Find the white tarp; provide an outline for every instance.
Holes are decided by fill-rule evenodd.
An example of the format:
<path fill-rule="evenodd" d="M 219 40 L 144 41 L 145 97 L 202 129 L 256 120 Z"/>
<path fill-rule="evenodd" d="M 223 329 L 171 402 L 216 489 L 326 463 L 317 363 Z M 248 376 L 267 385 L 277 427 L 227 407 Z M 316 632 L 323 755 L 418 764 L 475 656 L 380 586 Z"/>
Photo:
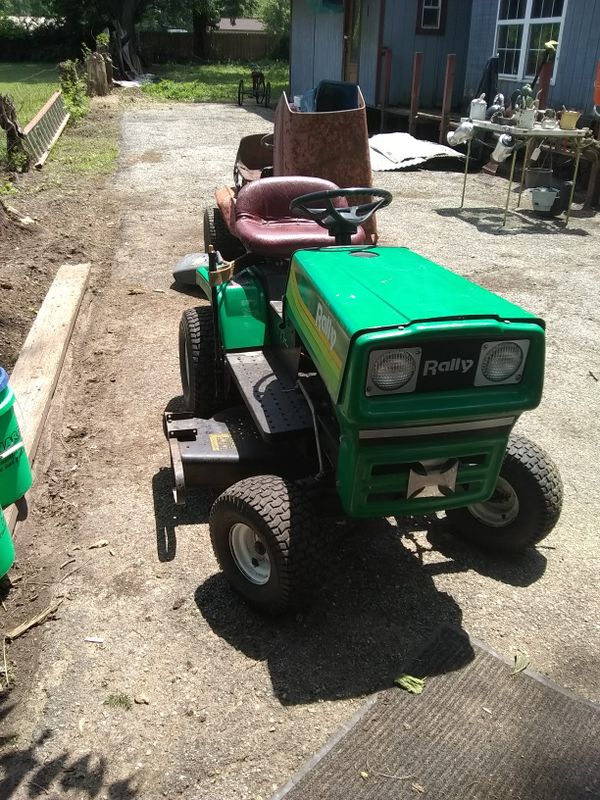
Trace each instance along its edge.
<path fill-rule="evenodd" d="M 371 166 L 373 171 L 386 171 L 399 170 L 420 165 L 428 160 L 443 157 L 453 157 L 464 160 L 464 155 L 445 145 L 417 139 L 408 133 L 396 132 L 387 134 L 377 134 L 369 139 Z"/>

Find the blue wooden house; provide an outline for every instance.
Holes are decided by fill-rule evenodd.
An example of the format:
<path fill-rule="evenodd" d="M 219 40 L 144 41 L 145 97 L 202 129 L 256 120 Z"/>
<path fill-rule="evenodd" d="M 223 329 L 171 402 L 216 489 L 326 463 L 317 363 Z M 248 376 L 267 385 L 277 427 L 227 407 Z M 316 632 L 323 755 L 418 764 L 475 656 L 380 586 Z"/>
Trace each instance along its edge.
<path fill-rule="evenodd" d="M 320 80 L 349 80 L 360 84 L 367 105 L 376 106 L 382 102 L 385 67 L 381 58 L 391 58 L 388 105 L 406 107 L 410 104 L 413 58 L 415 51 L 424 52 L 420 99 L 420 108 L 439 108 L 442 102 L 447 54 L 457 55 L 453 100 L 454 107 L 464 112 L 475 93 L 487 61 L 493 55 L 499 55 L 499 89 L 507 96 L 533 78 L 546 41 L 553 39 L 559 42 L 550 90 L 550 105 L 558 108 L 562 105 L 591 113 L 595 66 L 600 57 L 600 0 L 292 0 L 291 59 L 291 95 L 298 95 L 317 85 Z"/>
<path fill-rule="evenodd" d="M 461 103 L 463 94 L 471 12 L 471 0 L 292 0 L 292 17 L 290 54 L 291 70 L 291 95 L 299 94 L 313 87 L 322 79 L 359 82 L 367 105 L 374 106 L 381 101 L 383 88 L 382 49 L 386 47 L 391 58 L 389 105 L 406 106 L 410 103 L 414 51 L 424 52 L 421 89 L 421 107 L 441 107 L 447 54 L 458 53 L 453 102 Z"/>
<path fill-rule="evenodd" d="M 559 108 L 563 105 L 590 115 L 593 103 L 593 88 L 596 65 L 600 58 L 600 0 L 472 0 L 472 16 L 464 90 L 466 96 L 473 96 L 487 60 L 491 55 L 499 54 L 499 90 L 508 96 L 533 77 L 547 41 L 554 40 L 559 42 L 557 53 L 554 63 L 548 103 L 550 107 Z"/>

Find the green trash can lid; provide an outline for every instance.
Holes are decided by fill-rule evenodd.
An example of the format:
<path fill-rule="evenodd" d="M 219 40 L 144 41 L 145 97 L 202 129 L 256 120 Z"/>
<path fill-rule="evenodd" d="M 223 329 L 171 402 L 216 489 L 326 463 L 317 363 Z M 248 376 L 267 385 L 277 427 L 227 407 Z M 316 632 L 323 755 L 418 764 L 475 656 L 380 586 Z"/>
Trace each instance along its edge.
<path fill-rule="evenodd" d="M 9 378 L 7 373 L 1 366 L 0 369 L 0 392 L 4 390 L 8 384 Z"/>

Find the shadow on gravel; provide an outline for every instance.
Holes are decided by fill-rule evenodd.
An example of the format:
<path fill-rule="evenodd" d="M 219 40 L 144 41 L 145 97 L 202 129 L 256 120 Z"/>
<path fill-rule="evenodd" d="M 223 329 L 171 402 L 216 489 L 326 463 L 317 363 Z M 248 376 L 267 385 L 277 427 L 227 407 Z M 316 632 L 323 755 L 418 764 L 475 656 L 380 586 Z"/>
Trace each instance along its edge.
<path fill-rule="evenodd" d="M 432 578 L 439 574 L 474 570 L 500 581 L 519 586 L 529 585 L 543 574 L 546 561 L 542 555 L 533 551 L 517 561 L 489 556 L 462 545 L 444 527 L 444 523 L 434 518 L 400 520 L 397 527 L 384 520 L 365 523 L 364 529 L 333 533 L 325 560 L 324 581 L 313 606 L 307 613 L 291 618 L 267 619 L 252 610 L 235 595 L 221 574 L 213 575 L 196 590 L 195 599 L 199 610 L 216 634 L 249 657 L 267 665 L 275 694 L 283 705 L 290 705 L 362 696 L 390 687 L 408 659 L 420 650 L 431 635 L 442 623 L 461 628 L 462 610 L 451 596 L 436 589 Z M 418 544 L 415 533 L 426 529 L 428 542 L 449 559 L 438 563 L 423 563 L 424 548 Z"/>
<path fill-rule="evenodd" d="M 26 747 L 19 747 L 18 736 L 7 731 L 0 738 L 0 799 L 9 800 L 19 791 L 19 797 L 37 798 L 47 796 L 58 797 L 75 791 L 79 798 L 97 798 L 101 793 L 109 800 L 131 800 L 139 796 L 132 777 L 107 784 L 106 775 L 108 766 L 106 760 L 88 755 L 76 757 L 66 751 L 51 758 L 37 751 L 54 735 L 50 729 L 46 729 L 33 743 Z M 6 718 L 12 709 L 6 698 L 0 701 L 0 724 L 6 729 Z"/>
<path fill-rule="evenodd" d="M 211 506 L 217 493 L 213 491 L 196 492 L 188 497 L 185 506 L 177 506 L 174 502 L 172 491 L 173 477 L 171 468 L 164 467 L 153 476 L 152 482 L 158 558 L 161 563 L 171 561 L 176 557 L 177 544 L 176 529 L 181 526 L 202 524 L 207 522 Z"/>
<path fill-rule="evenodd" d="M 504 209 L 487 207 L 485 208 L 448 208 L 436 209 L 436 213 L 443 217 L 454 217 L 475 227 L 482 233 L 504 236 L 512 236 L 532 234 L 557 234 L 582 237 L 591 235 L 587 230 L 565 226 L 564 219 L 553 218 L 549 219 L 541 219 L 534 211 L 522 210 L 518 212 L 509 211 L 508 224 L 503 228 L 502 223 L 504 215 Z M 515 221 L 519 223 L 518 227 L 511 226 Z M 571 212 L 571 221 L 575 215 L 575 212 Z"/>
<path fill-rule="evenodd" d="M 451 596 L 437 590 L 430 575 L 423 568 L 418 553 L 401 541 L 396 527 L 383 521 L 369 524 L 361 531 L 334 533 L 325 558 L 324 580 L 313 607 L 305 614 L 290 618 L 268 619 L 251 610 L 232 591 L 222 575 L 214 575 L 198 588 L 195 597 L 198 608 L 215 633 L 252 659 L 267 662 L 275 695 L 282 704 L 289 705 L 366 695 L 392 685 L 407 657 L 417 652 L 441 622 L 460 627 L 463 613 Z"/>

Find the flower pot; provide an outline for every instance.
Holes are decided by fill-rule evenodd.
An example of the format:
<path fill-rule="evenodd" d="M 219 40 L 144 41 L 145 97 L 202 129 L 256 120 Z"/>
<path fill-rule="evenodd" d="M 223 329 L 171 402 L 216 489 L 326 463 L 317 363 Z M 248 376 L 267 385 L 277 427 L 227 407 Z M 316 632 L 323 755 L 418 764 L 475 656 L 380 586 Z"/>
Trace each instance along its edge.
<path fill-rule="evenodd" d="M 544 186 L 542 186 L 531 189 L 531 193 L 534 210 L 541 213 L 548 214 L 550 211 L 559 193 L 556 189 Z"/>
<path fill-rule="evenodd" d="M 529 189 L 542 186 L 548 187 L 552 185 L 552 168 L 545 168 L 533 167 L 525 169 L 525 188 Z"/>
<path fill-rule="evenodd" d="M 519 127 L 527 129 L 532 129 L 536 118 L 536 108 L 526 108 L 521 110 L 519 114 L 518 125 Z"/>
<path fill-rule="evenodd" d="M 581 115 L 579 111 L 563 111 L 561 115 L 559 123 L 559 127 L 564 130 L 574 130 L 579 119 Z"/>

